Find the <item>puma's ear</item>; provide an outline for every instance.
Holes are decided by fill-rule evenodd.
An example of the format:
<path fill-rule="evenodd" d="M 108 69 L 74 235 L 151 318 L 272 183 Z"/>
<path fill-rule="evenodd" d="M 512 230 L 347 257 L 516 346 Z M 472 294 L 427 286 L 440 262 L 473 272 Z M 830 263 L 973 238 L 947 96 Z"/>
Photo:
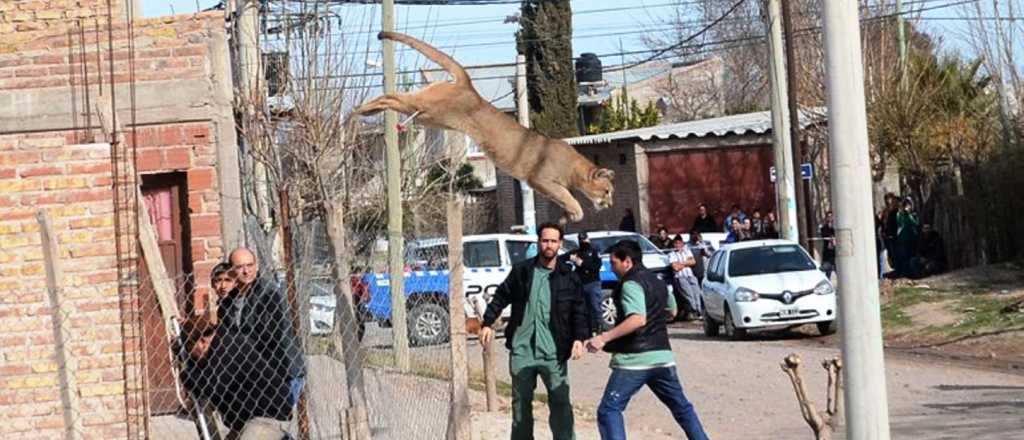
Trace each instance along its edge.
<path fill-rule="evenodd" d="M 602 178 L 606 178 L 609 180 L 614 180 L 615 173 L 611 170 L 606 168 L 595 168 L 591 173 L 590 180 L 596 180 Z"/>

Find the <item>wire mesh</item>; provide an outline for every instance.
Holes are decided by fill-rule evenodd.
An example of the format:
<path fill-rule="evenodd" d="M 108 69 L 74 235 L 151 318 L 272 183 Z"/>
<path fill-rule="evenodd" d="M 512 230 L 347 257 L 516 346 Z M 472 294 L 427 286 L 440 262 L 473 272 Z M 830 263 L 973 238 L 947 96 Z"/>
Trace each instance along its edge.
<path fill-rule="evenodd" d="M 375 269 L 385 268 L 386 246 L 375 242 L 371 254 L 357 261 L 347 283 L 351 301 L 338 301 L 342 291 L 335 278 L 331 246 L 322 222 L 311 222 L 295 228 L 290 266 L 258 258 L 252 271 L 259 273 L 252 290 L 217 288 L 218 275 L 199 272 L 173 279 L 173 302 L 181 311 L 181 319 L 169 319 L 161 306 L 159 287 L 149 278 L 141 280 L 140 293 L 151 419 L 150 436 L 156 439 L 228 439 L 242 430 L 248 420 L 283 419 L 272 424 L 294 438 L 329 439 L 349 438 L 344 426 L 345 410 L 353 406 L 360 395 L 364 397 L 371 439 L 443 438 L 448 423 L 451 355 L 448 344 L 447 271 L 442 268 L 444 255 L 410 254 L 406 283 L 409 313 L 410 367 L 407 372 L 396 369 L 387 274 Z M 251 247 L 273 255 L 279 247 L 272 238 L 257 238 Z M 229 275 L 239 282 L 245 279 L 247 267 L 235 265 Z M 293 393 L 295 379 L 302 377 L 301 406 Z M 361 379 L 361 389 L 353 393 L 351 378 Z M 348 374 L 348 363 L 355 365 L 358 375 Z M 352 315 L 338 310 L 351 304 Z M 355 321 L 342 322 L 348 316 Z"/>

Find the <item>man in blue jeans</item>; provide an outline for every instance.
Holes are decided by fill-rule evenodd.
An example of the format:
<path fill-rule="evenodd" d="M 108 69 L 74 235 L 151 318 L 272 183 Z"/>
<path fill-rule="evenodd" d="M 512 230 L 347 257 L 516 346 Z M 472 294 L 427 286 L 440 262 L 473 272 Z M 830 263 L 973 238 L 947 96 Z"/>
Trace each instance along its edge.
<path fill-rule="evenodd" d="M 691 403 L 686 398 L 676 371 L 674 356 L 668 339 L 666 323 L 675 313 L 675 301 L 668 293 L 666 285 L 654 274 L 642 266 L 642 253 L 638 242 L 624 239 L 609 249 L 611 265 L 620 281 L 612 296 L 616 306 L 617 314 L 615 327 L 586 341 L 589 351 L 594 352 L 602 349 L 612 354 L 611 365 L 612 371 L 598 410 L 599 432 L 603 440 L 627 439 L 622 413 L 632 397 L 645 385 L 667 406 L 689 440 L 704 440 L 708 438 Z"/>
<path fill-rule="evenodd" d="M 603 296 L 599 274 L 602 263 L 599 255 L 592 245 L 585 231 L 578 234 L 579 244 L 579 249 L 570 254 L 569 258 L 575 266 L 575 272 L 579 277 L 582 283 L 590 317 L 591 333 L 599 333 L 604 327 L 601 303 Z"/>

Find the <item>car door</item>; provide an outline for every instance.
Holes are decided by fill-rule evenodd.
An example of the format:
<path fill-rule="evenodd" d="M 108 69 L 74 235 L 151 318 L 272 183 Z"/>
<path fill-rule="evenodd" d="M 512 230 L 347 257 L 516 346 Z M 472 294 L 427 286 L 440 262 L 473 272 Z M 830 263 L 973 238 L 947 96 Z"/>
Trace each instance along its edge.
<path fill-rule="evenodd" d="M 719 318 L 722 316 L 722 303 L 720 269 L 725 251 L 717 251 L 711 258 L 707 272 L 707 276 L 703 283 L 702 289 L 705 309 L 712 317 Z"/>

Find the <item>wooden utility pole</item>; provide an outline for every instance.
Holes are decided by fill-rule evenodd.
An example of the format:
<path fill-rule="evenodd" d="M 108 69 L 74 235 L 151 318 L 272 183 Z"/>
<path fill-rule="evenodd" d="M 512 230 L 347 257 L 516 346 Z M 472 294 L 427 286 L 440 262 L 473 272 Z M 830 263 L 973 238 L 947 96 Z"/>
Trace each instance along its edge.
<path fill-rule="evenodd" d="M 398 114 L 391 110 L 386 110 L 384 115 L 386 154 L 388 215 L 389 286 L 391 297 L 391 318 L 396 367 L 401 371 L 408 371 L 410 367 L 410 359 L 405 300 L 403 254 L 404 245 L 402 232 L 403 218 L 401 195 L 401 164 L 397 130 Z M 382 40 L 384 80 L 384 94 L 396 93 L 396 85 L 394 51 L 394 42 L 390 40 Z M 394 0 L 382 0 L 382 22 L 383 32 L 394 32 Z"/>
<path fill-rule="evenodd" d="M 46 282 L 50 305 L 50 313 L 53 330 L 63 415 L 64 417 L 64 440 L 79 440 L 82 435 L 81 407 L 79 403 L 76 380 L 77 362 L 68 344 L 70 337 L 70 331 L 64 320 L 74 313 L 66 302 L 62 302 L 63 291 L 62 287 L 63 279 L 59 248 L 48 217 L 45 211 L 40 210 L 37 214 L 37 220 L 40 226 L 40 233 L 46 271 Z"/>
<path fill-rule="evenodd" d="M 810 238 L 813 234 L 813 224 L 810 220 L 808 214 L 814 211 L 809 202 L 809 186 L 805 182 L 802 176 L 802 164 L 806 158 L 801 139 L 800 113 L 797 94 L 799 89 L 797 74 L 795 43 L 795 37 L 793 27 L 791 0 L 783 0 L 782 7 L 782 20 L 784 32 L 787 86 L 788 91 L 787 96 L 788 102 L 790 133 L 792 147 L 794 186 L 794 194 L 796 203 L 798 235 L 802 246 L 806 249 L 810 250 L 811 243 Z"/>
<path fill-rule="evenodd" d="M 786 102 L 787 90 L 785 82 L 785 67 L 783 49 L 780 0 L 769 0 L 768 5 L 770 64 L 771 98 L 771 110 L 775 157 L 776 185 L 781 237 L 788 240 L 798 241 L 796 202 L 794 191 L 793 161 L 790 132 L 788 126 L 790 122 Z"/>

